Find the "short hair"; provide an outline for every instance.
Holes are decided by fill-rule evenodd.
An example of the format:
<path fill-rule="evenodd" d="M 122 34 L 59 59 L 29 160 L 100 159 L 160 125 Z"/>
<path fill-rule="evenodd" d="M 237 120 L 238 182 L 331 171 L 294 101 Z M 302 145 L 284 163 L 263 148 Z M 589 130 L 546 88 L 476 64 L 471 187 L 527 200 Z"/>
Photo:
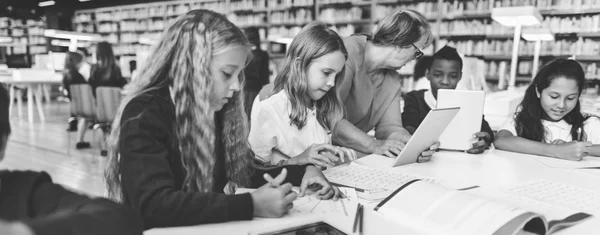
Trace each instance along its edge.
<path fill-rule="evenodd" d="M 416 61 L 413 72 L 413 77 L 414 79 L 418 79 L 424 77 L 426 74 L 426 70 L 430 68 L 433 58 L 432 56 L 424 56 L 422 57 Z"/>
<path fill-rule="evenodd" d="M 433 58 L 429 67 L 430 69 L 433 64 L 433 61 L 440 59 L 459 62 L 460 66 L 460 70 L 462 70 L 463 64 L 462 58 L 460 56 L 457 51 L 454 47 L 446 46 L 444 46 L 433 55 Z"/>
<path fill-rule="evenodd" d="M 0 83 L 0 140 L 5 137 L 9 135 L 10 135 L 11 131 L 9 119 L 9 106 L 10 102 L 8 92 L 4 86 L 5 85 Z"/>
<path fill-rule="evenodd" d="M 375 45 L 386 46 L 394 46 L 407 47 L 423 38 L 425 39 L 424 47 L 431 45 L 433 41 L 433 36 L 427 19 L 420 13 L 416 11 L 408 9 L 399 10 L 386 16 L 377 24 L 377 28 L 372 37 L 372 41 Z"/>

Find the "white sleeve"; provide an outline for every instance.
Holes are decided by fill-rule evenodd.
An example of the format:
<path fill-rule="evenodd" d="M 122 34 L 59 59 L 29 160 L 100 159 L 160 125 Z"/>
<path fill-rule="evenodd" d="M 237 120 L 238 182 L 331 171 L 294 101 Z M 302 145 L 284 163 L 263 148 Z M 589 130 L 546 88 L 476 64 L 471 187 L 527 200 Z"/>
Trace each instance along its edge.
<path fill-rule="evenodd" d="M 248 139 L 251 148 L 258 159 L 264 162 L 271 162 L 275 159 L 271 159 L 272 149 L 278 147 L 278 139 L 283 137 L 280 129 L 276 122 L 276 114 L 272 112 L 270 107 L 261 107 L 257 112 L 256 117 L 251 119 L 251 124 L 250 133 Z"/>
<path fill-rule="evenodd" d="M 505 121 L 503 125 L 500 129 L 499 131 L 501 130 L 505 130 L 511 132 L 514 136 L 518 136 L 516 130 L 516 124 L 513 117 L 511 116 L 510 118 Z"/>
<path fill-rule="evenodd" d="M 584 131 L 588 141 L 592 142 L 592 144 L 599 145 L 600 145 L 600 118 L 596 117 L 590 117 L 585 121 L 584 126 Z"/>

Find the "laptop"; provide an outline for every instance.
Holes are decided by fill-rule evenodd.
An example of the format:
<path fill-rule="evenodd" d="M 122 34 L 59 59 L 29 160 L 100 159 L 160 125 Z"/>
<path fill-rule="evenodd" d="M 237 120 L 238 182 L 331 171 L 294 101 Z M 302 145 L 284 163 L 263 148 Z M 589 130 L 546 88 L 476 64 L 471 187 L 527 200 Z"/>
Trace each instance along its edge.
<path fill-rule="evenodd" d="M 440 149 L 464 151 L 468 150 L 477 139 L 472 136 L 481 130 L 482 118 L 485 99 L 485 91 L 479 91 L 457 90 L 441 89 L 438 92 L 437 107 L 438 109 L 454 107 L 458 107 L 461 109 L 456 116 L 441 135 L 439 139 L 440 143 Z"/>
<path fill-rule="evenodd" d="M 416 162 L 420 154 L 431 147 L 439 138 L 442 133 L 460 110 L 459 106 L 454 108 L 435 109 L 431 110 L 419 126 L 401 152 L 391 166 L 395 167 Z"/>

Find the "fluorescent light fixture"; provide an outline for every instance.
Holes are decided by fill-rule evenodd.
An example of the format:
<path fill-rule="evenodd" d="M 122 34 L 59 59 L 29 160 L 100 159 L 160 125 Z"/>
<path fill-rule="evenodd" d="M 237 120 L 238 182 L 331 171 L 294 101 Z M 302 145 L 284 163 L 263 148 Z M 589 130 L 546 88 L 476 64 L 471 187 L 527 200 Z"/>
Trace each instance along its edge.
<path fill-rule="evenodd" d="M 493 8 L 491 18 L 496 21 L 502 25 L 511 27 L 516 26 L 519 24 L 523 26 L 528 26 L 540 24 L 543 18 L 535 6 L 519 6 L 517 7 L 509 7 Z"/>
<path fill-rule="evenodd" d="M 149 45 L 153 45 L 157 43 L 157 40 L 154 40 L 146 37 L 143 37 L 139 38 L 138 42 L 141 44 Z"/>
<path fill-rule="evenodd" d="M 46 29 L 48 30 L 44 30 L 44 35 L 47 37 L 53 38 L 72 39 L 86 41 L 101 41 L 101 36 L 97 34 L 82 33 L 69 31 L 58 30 L 50 29 Z"/>
<path fill-rule="evenodd" d="M 47 1 L 39 2 L 38 6 L 41 7 L 43 7 L 55 5 L 55 1 L 50 0 L 52 1 Z"/>
<path fill-rule="evenodd" d="M 0 36 L 0 43 L 9 43 L 13 41 L 13 38 L 11 37 L 4 36 Z"/>
<path fill-rule="evenodd" d="M 525 40 L 530 41 L 553 41 L 554 39 L 554 34 L 551 33 L 550 29 L 546 28 L 524 28 L 521 35 Z"/>
<path fill-rule="evenodd" d="M 67 41 L 55 39 L 53 40 L 51 40 L 51 45 L 56 46 L 69 47 L 73 44 L 69 41 Z M 82 42 L 78 42 L 77 45 L 77 47 L 85 47 L 87 46 L 86 43 Z"/>
<path fill-rule="evenodd" d="M 283 44 L 287 45 L 291 44 L 291 43 L 293 40 L 293 38 L 283 37 L 275 37 L 277 38 L 273 38 L 269 39 L 269 41 Z"/>
<path fill-rule="evenodd" d="M 87 2 L 92 0 L 79 0 L 79 2 Z"/>

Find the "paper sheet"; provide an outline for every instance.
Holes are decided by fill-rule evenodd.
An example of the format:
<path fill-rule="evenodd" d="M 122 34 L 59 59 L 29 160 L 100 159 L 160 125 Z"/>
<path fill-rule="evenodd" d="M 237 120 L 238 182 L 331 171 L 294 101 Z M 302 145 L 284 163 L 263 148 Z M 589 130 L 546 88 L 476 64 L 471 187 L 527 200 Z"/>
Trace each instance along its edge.
<path fill-rule="evenodd" d="M 289 212 L 290 214 L 297 213 L 314 213 L 325 214 L 334 213 L 342 215 L 349 217 L 354 216 L 356 211 L 356 207 L 358 202 L 358 198 L 355 190 L 352 188 L 339 187 L 340 191 L 347 197 L 336 201 L 332 200 L 322 200 L 318 199 L 315 195 L 309 195 L 302 197 L 297 198 L 294 202 L 294 206 Z"/>
<path fill-rule="evenodd" d="M 586 168 L 591 167 L 596 167 L 600 168 L 600 158 L 594 157 L 585 157 L 580 161 L 572 161 L 566 160 L 547 157 L 537 156 L 531 156 L 537 161 L 544 165 L 548 167 L 554 168 L 569 169 Z"/>
<path fill-rule="evenodd" d="M 358 202 L 357 194 L 354 188 L 339 187 L 340 191 L 347 197 L 336 201 L 332 200 L 321 200 L 316 197 L 316 195 L 306 195 L 303 197 L 299 197 L 293 202 L 294 206 L 289 212 L 290 215 L 297 214 L 306 214 L 310 213 L 317 214 L 328 214 L 333 213 L 350 217 L 355 215 Z M 235 194 L 250 193 L 257 189 L 243 188 L 238 188 Z M 295 186 L 292 190 L 299 194 L 299 188 Z"/>

